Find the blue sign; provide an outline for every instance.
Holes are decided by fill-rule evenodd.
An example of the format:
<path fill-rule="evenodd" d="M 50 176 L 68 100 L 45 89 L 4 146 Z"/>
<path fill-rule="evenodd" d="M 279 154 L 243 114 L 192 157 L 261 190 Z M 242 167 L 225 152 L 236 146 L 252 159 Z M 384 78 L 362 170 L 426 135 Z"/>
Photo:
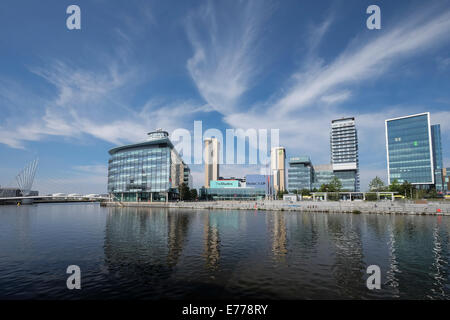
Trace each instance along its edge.
<path fill-rule="evenodd" d="M 265 175 L 260 175 L 255 174 L 251 175 L 247 175 L 246 178 L 246 187 L 251 188 L 253 188 L 264 189 L 266 193 L 269 193 L 269 176 Z"/>

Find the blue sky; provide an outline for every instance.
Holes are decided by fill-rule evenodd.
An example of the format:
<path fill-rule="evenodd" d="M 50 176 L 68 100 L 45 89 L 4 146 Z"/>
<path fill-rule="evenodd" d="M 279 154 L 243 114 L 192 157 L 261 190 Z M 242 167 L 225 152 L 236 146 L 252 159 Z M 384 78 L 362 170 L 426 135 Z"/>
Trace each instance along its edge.
<path fill-rule="evenodd" d="M 106 192 L 107 150 L 117 145 L 144 140 L 147 132 L 161 127 L 169 131 L 179 128 L 193 129 L 193 120 L 203 120 L 203 128 L 253 128 L 280 128 L 280 143 L 287 148 L 287 156 L 310 155 L 314 164 L 329 163 L 329 121 L 344 116 L 355 116 L 359 134 L 361 182 L 364 190 L 375 174 L 386 180 L 386 161 L 384 119 L 427 111 L 431 111 L 432 123 L 441 123 L 444 164 L 450 167 L 450 1 L 233 1 L 108 1 L 104 0 L 40 1 L 2 0 L 0 4 L 0 185 L 14 185 L 14 177 L 26 163 L 39 156 L 40 162 L 34 188 L 42 192 Z M 82 29 L 71 31 L 66 28 L 66 8 L 73 3 L 81 7 Z M 382 30 L 366 29 L 366 8 L 373 3 L 381 7 Z M 256 166 L 226 166 L 221 174 L 239 176 L 259 171 Z M 203 178 L 202 166 L 193 166 L 194 186 L 201 186 Z"/>

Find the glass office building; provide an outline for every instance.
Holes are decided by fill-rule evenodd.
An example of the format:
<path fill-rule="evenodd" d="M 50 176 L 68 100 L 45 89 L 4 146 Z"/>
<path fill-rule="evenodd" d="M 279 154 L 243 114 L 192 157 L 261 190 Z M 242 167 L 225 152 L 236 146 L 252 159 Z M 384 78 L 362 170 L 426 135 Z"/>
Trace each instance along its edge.
<path fill-rule="evenodd" d="M 324 184 L 329 184 L 332 180 L 335 175 L 334 174 L 333 169 L 331 164 L 328 164 L 324 165 L 317 165 L 313 167 L 314 177 L 314 181 L 312 184 L 312 189 L 320 189 L 320 187 Z"/>
<path fill-rule="evenodd" d="M 306 156 L 302 156 L 300 157 L 293 157 L 289 159 L 288 180 L 288 188 L 289 192 L 299 191 L 303 189 L 311 190 L 314 177 L 313 168 L 310 158 Z"/>
<path fill-rule="evenodd" d="M 189 184 L 189 177 L 190 173 L 175 149 L 168 137 L 168 133 L 164 131 L 159 130 L 148 134 L 148 140 L 142 143 L 123 146 L 114 148 L 109 151 L 110 157 L 108 165 L 108 191 L 111 197 L 115 201 L 163 201 L 178 198 L 178 188 L 182 182 Z"/>
<path fill-rule="evenodd" d="M 430 115 L 429 112 L 386 120 L 385 123 L 388 172 L 388 180 L 390 185 L 395 179 L 400 183 L 407 181 L 418 186 L 420 188 L 429 188 L 435 183 L 434 166 L 431 129 L 430 122 Z"/>
<path fill-rule="evenodd" d="M 342 185 L 342 191 L 357 192 L 359 192 L 359 179 L 358 172 L 355 170 L 340 170 L 338 171 L 333 171 L 334 176 L 339 179 Z"/>
<path fill-rule="evenodd" d="M 443 167 L 442 150 L 441 137 L 440 124 L 432 125 L 431 126 L 432 145 L 433 155 L 433 163 L 434 169 L 435 187 L 437 192 L 445 192 Z"/>
<path fill-rule="evenodd" d="M 450 168 L 445 168 L 443 169 L 444 183 L 444 190 L 447 194 L 450 190 Z"/>

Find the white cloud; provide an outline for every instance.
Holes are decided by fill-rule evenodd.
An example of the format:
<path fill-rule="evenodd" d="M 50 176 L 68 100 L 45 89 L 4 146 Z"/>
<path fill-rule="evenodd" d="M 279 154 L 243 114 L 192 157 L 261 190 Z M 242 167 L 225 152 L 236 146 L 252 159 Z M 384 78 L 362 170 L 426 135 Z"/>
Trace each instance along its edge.
<path fill-rule="evenodd" d="M 328 104 L 337 104 L 337 103 L 345 101 L 349 99 L 351 95 L 351 93 L 349 90 L 345 90 L 345 91 L 338 92 L 323 96 L 322 96 L 320 100 Z"/>
<path fill-rule="evenodd" d="M 447 10 L 437 16 L 423 15 L 412 17 L 404 21 L 391 31 L 387 31 L 374 40 L 361 44 L 356 40 L 340 55 L 331 63 L 300 77 L 296 82 L 275 104 L 269 112 L 285 113 L 307 107 L 317 99 L 326 94 L 335 88 L 376 77 L 387 71 L 389 66 L 400 58 L 418 53 L 428 47 L 439 44 L 448 39 L 448 31 L 450 27 L 450 11 Z"/>
<path fill-rule="evenodd" d="M 368 42 L 356 38 L 341 55 L 325 65 L 315 64 L 307 71 L 293 74 L 291 80 L 294 84 L 286 90 L 282 88 L 273 97 L 277 97 L 274 103 L 267 102 L 256 105 L 249 111 L 224 115 L 224 121 L 233 127 L 242 128 L 280 128 L 280 142 L 288 149 L 288 153 L 304 154 L 311 155 L 315 163 L 329 162 L 329 129 L 331 120 L 345 116 L 355 116 L 359 134 L 360 155 L 363 154 L 365 161 L 371 161 L 370 165 L 377 165 L 371 170 L 385 170 L 385 151 L 384 120 L 392 116 L 410 113 L 415 109 L 421 112 L 429 110 L 418 106 L 398 106 L 380 105 L 378 109 L 371 112 L 364 107 L 363 111 L 338 108 L 338 104 L 354 96 L 352 85 L 366 81 L 370 81 L 388 71 L 395 63 L 406 57 L 419 54 L 426 49 L 443 44 L 448 40 L 447 34 L 450 29 L 450 11 L 446 10 L 433 17 L 427 14 L 407 18 L 390 31 L 386 31 L 374 40 Z M 445 112 L 442 114 L 436 113 L 442 124 L 450 113 Z M 442 130 L 447 130 L 447 121 Z"/>
<path fill-rule="evenodd" d="M 202 97 L 216 110 L 224 114 L 228 114 L 236 110 L 236 104 L 241 96 L 252 86 L 252 80 L 261 70 L 260 61 L 256 61 L 260 38 L 259 30 L 268 12 L 263 1 L 251 1 L 239 2 L 243 5 L 233 11 L 233 20 L 231 24 L 228 15 L 225 20 L 223 16 L 224 7 L 216 8 L 217 2 L 209 2 L 188 17 L 186 27 L 189 39 L 194 50 L 194 55 L 187 61 L 187 67 Z"/>
<path fill-rule="evenodd" d="M 56 95 L 45 100 L 39 99 L 34 103 L 19 106 L 25 110 L 34 110 L 29 117 L 24 113 L 14 113 L 4 124 L 0 124 L 0 142 L 15 148 L 24 148 L 24 141 L 38 141 L 50 136 L 60 136 L 79 139 L 86 135 L 117 144 L 144 140 L 147 132 L 160 127 L 170 131 L 186 124 L 189 119 L 202 112 L 208 112 L 212 109 L 207 105 L 198 104 L 191 101 L 170 101 L 170 102 L 150 100 L 141 107 L 131 108 L 127 103 L 122 93 L 128 86 L 130 79 L 136 81 L 137 75 L 130 72 L 121 72 L 125 67 L 116 66 L 108 61 L 104 62 L 109 67 L 99 76 L 96 71 L 70 67 L 62 62 L 56 61 L 51 66 L 45 69 L 33 69 L 34 73 L 48 81 L 56 90 Z M 27 89 L 16 84 L 16 91 L 27 96 Z M 0 90 L 0 94 L 5 90 Z"/>

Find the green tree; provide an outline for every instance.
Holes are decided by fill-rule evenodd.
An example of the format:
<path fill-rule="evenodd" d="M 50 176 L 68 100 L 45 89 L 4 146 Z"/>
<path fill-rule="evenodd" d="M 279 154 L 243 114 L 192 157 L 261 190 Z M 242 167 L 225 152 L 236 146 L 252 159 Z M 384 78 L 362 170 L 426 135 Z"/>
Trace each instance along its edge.
<path fill-rule="evenodd" d="M 197 189 L 191 189 L 190 192 L 190 196 L 191 200 L 197 200 L 198 196 L 198 194 Z"/>
<path fill-rule="evenodd" d="M 377 175 L 369 184 L 369 190 L 371 191 L 378 192 L 383 191 L 385 190 L 385 186 L 383 181 Z"/>
<path fill-rule="evenodd" d="M 438 198 L 438 194 L 436 189 L 434 188 L 433 188 L 429 190 L 428 195 L 431 198 Z"/>
<path fill-rule="evenodd" d="M 285 190 L 279 190 L 277 193 L 277 199 L 283 199 L 283 195 L 286 194 L 287 194 L 289 193 Z"/>
<path fill-rule="evenodd" d="M 331 191 L 337 192 L 341 191 L 342 187 L 342 183 L 341 183 L 340 179 L 338 179 L 335 175 L 329 184 L 331 189 L 332 189 Z"/>
<path fill-rule="evenodd" d="M 302 189 L 300 192 L 301 195 L 303 196 L 307 196 L 311 195 L 311 192 L 307 189 Z"/>
<path fill-rule="evenodd" d="M 397 192 L 400 195 L 402 195 L 408 198 L 413 198 L 418 195 L 421 199 L 423 197 L 424 193 L 422 194 L 421 192 L 417 192 L 416 187 L 407 181 L 405 181 L 401 184 L 395 179 L 391 184 L 389 187 L 389 191 L 393 192 Z"/>
<path fill-rule="evenodd" d="M 389 191 L 394 192 L 399 192 L 400 194 L 400 190 L 401 186 L 398 181 L 397 179 L 394 179 L 389 186 Z"/>
<path fill-rule="evenodd" d="M 189 187 L 185 184 L 187 183 L 182 183 L 179 188 L 180 198 L 180 200 L 190 200 L 190 192 Z"/>
<path fill-rule="evenodd" d="M 341 191 L 342 187 L 342 183 L 341 182 L 337 177 L 333 177 L 333 179 L 327 184 L 322 184 L 319 190 L 319 192 L 337 192 Z"/>

